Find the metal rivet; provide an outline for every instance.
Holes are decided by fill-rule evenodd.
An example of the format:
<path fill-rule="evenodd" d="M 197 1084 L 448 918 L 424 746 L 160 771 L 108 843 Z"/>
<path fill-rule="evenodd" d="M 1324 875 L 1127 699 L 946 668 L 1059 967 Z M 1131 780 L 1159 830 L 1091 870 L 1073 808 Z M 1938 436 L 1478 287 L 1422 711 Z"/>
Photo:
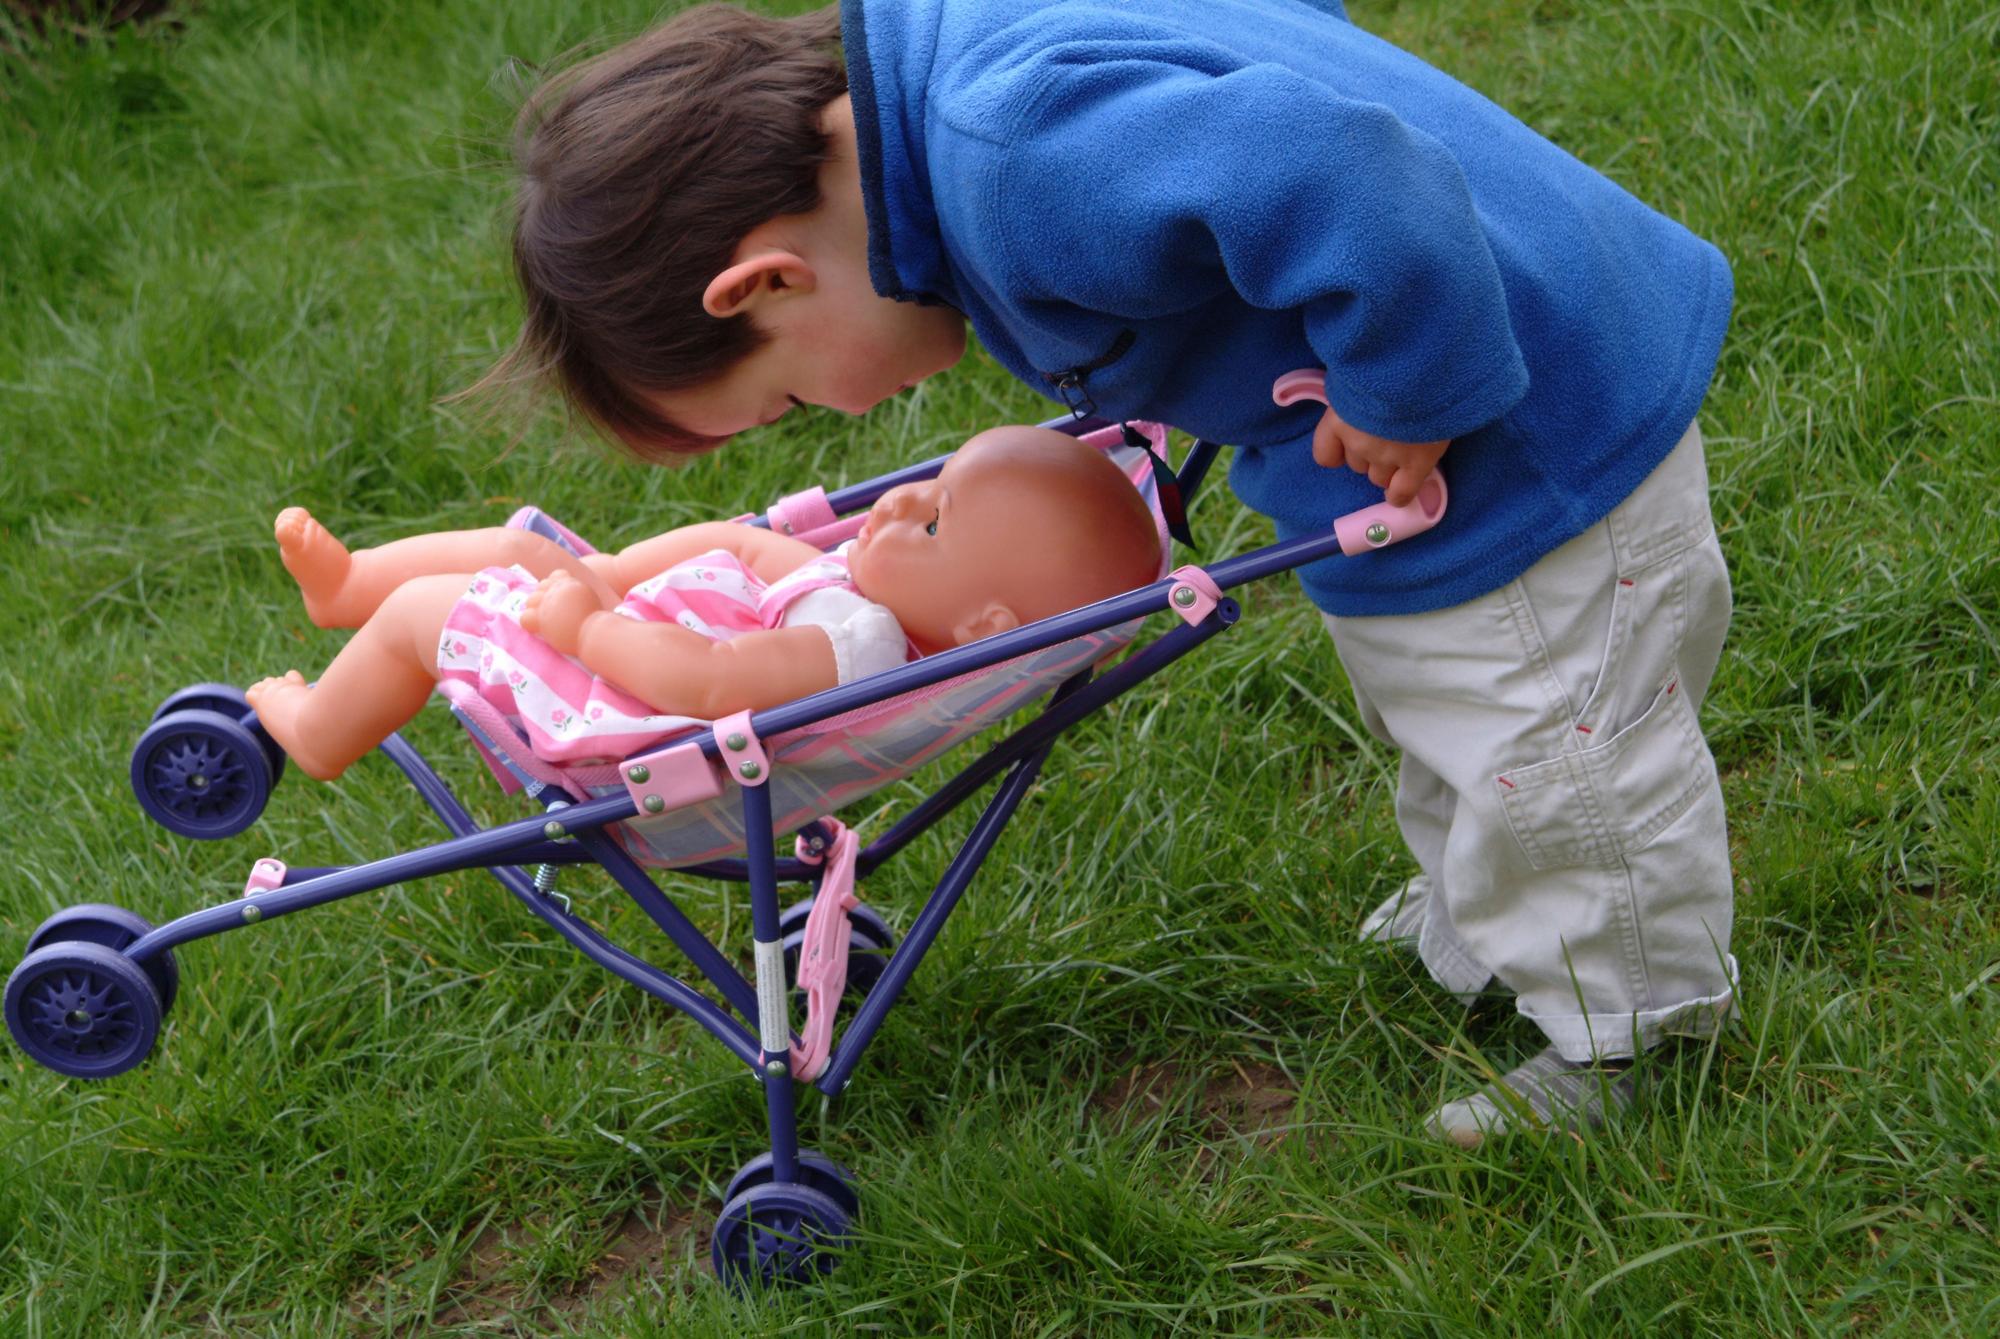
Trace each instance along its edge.
<path fill-rule="evenodd" d="M 725 747 L 731 751 L 741 751 L 747 747 L 748 741 L 745 735 L 738 733 L 733 733 L 725 739 Z"/>
<path fill-rule="evenodd" d="M 787 1063 L 783 1060 L 774 1059 L 767 1062 L 765 1066 L 766 1073 L 773 1077 L 780 1077 L 785 1075 L 788 1071 Z"/>
<path fill-rule="evenodd" d="M 1390 537 L 1389 528 L 1381 522 L 1377 522 L 1370 525 L 1365 532 L 1366 537 L 1371 543 L 1378 544 L 1386 543 Z"/>
<path fill-rule="evenodd" d="M 1171 597 L 1174 604 L 1182 608 L 1189 608 L 1196 602 L 1197 594 L 1193 587 L 1181 586 L 1174 590 Z"/>
<path fill-rule="evenodd" d="M 628 771 L 627 776 L 633 783 L 644 784 L 650 779 L 650 769 L 642 764 L 631 766 Z"/>
<path fill-rule="evenodd" d="M 545 837 L 551 840 L 561 840 L 567 835 L 564 825 L 559 821 L 551 820 L 546 822 L 543 829 Z"/>
<path fill-rule="evenodd" d="M 246 923 L 255 923 L 261 920 L 263 915 L 262 908 L 253 904 L 243 907 L 241 913 L 242 920 Z"/>
<path fill-rule="evenodd" d="M 647 795 L 643 801 L 643 807 L 648 813 L 657 814 L 663 812 L 666 806 L 663 797 L 656 795 Z"/>
<path fill-rule="evenodd" d="M 89 1028 L 93 1017 L 85 1010 L 78 1009 L 73 1011 L 68 1015 L 66 1020 L 73 1029 L 80 1030 Z"/>
<path fill-rule="evenodd" d="M 205 775 L 197 773 L 189 777 L 188 782 L 190 789 L 197 791 L 205 790 L 209 784 L 208 779 Z"/>
<path fill-rule="evenodd" d="M 753 761 L 746 761 L 739 765 L 739 773 L 746 779 L 754 779 L 761 775 L 761 767 Z"/>

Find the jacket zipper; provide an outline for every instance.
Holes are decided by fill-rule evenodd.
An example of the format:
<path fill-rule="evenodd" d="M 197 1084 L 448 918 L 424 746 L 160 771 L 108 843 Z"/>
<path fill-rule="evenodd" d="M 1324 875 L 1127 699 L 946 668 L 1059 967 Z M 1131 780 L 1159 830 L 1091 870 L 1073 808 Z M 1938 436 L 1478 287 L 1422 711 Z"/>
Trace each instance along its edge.
<path fill-rule="evenodd" d="M 1114 363 L 1124 356 L 1136 341 L 1135 332 L 1129 328 L 1121 330 L 1105 353 L 1091 361 L 1061 372 L 1043 374 L 1058 392 L 1075 419 L 1082 420 L 1095 413 L 1098 407 L 1089 394 L 1086 385 L 1088 375 Z"/>

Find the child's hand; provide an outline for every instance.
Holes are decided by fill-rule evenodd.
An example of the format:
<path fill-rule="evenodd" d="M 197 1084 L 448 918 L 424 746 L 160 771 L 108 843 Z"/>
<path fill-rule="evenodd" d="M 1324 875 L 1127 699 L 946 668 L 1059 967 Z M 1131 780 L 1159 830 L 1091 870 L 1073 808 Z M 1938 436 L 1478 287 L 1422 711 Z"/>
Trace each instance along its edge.
<path fill-rule="evenodd" d="M 1449 439 L 1425 443 L 1403 443 L 1376 436 L 1345 422 L 1330 406 L 1315 429 L 1312 449 L 1315 462 L 1331 469 L 1345 464 L 1384 489 L 1389 503 L 1401 506 L 1412 502 L 1449 444 Z"/>
<path fill-rule="evenodd" d="M 538 637 L 564 655 L 577 655 L 580 646 L 582 625 L 586 619 L 605 608 L 594 591 L 570 574 L 559 572 L 543 579 L 527 599 L 520 617 L 522 630 Z"/>

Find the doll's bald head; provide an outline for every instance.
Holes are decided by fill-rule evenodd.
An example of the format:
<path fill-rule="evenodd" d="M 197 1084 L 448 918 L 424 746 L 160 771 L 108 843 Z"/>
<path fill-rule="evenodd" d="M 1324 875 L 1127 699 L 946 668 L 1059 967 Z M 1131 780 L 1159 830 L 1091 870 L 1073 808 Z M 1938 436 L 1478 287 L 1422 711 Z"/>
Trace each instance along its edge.
<path fill-rule="evenodd" d="M 1156 521 L 1129 479 L 1103 453 L 1053 429 L 1005 425 L 979 433 L 958 450 L 936 479 L 898 487 L 878 502 L 850 557 L 851 569 L 861 592 L 894 611 L 913 640 L 927 653 L 985 637 L 1145 585 L 1158 577 L 1161 547 Z"/>

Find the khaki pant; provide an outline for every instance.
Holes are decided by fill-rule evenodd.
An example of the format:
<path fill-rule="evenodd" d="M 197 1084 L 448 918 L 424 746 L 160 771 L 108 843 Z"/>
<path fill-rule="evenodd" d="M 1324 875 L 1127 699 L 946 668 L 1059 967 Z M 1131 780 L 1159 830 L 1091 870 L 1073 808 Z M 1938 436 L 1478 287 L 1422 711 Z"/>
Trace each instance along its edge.
<path fill-rule="evenodd" d="M 1713 1032 L 1730 1007 L 1737 965 L 1729 954 L 1732 886 L 1721 788 L 1695 715 L 1717 663 L 1731 608 L 1728 577 L 1711 521 L 1700 432 L 1692 425 L 1668 458 L 1614 511 L 1501 589 L 1449 609 L 1406 616 L 1326 618 L 1368 729 L 1402 751 L 1396 817 L 1430 887 L 1416 947 L 1433 978 L 1452 992 L 1475 992 L 1496 976 L 1566 1058 L 1619 1057 L 1647 1048 L 1667 1034 Z"/>

